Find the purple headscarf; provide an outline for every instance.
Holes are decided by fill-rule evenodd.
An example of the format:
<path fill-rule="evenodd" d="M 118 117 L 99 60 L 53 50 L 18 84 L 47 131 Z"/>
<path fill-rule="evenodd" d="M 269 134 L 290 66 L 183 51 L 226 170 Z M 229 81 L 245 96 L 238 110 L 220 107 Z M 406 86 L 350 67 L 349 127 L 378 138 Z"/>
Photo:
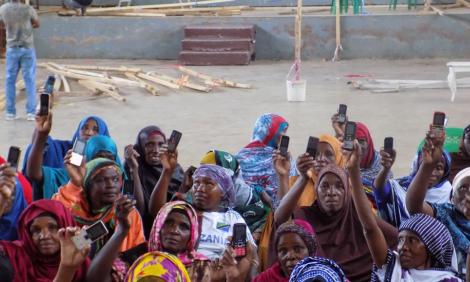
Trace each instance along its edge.
<path fill-rule="evenodd" d="M 194 172 L 193 176 L 193 180 L 195 181 L 200 178 L 207 177 L 211 179 L 217 183 L 222 192 L 222 196 L 220 206 L 222 208 L 233 208 L 235 204 L 235 190 L 232 178 L 227 169 L 220 166 L 207 164 L 203 164 Z"/>

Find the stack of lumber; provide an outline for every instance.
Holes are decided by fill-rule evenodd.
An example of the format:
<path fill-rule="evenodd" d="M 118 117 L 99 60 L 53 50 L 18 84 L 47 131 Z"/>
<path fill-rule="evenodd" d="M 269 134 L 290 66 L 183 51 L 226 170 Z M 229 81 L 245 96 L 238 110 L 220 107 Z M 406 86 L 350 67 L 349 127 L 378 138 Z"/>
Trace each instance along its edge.
<path fill-rule="evenodd" d="M 225 16 L 240 15 L 242 11 L 252 9 L 248 6 L 238 6 L 216 7 L 199 7 L 201 6 L 219 3 L 230 2 L 235 0 L 206 0 L 204 1 L 198 1 L 182 3 L 159 4 L 134 6 L 118 7 L 91 8 L 86 11 L 86 16 L 130 16 L 153 17 L 178 16 Z"/>
<path fill-rule="evenodd" d="M 146 72 L 139 68 L 122 66 L 118 67 L 79 65 L 64 65 L 51 62 L 46 63 L 39 63 L 38 67 L 45 68 L 49 72 L 56 76 L 56 81 L 54 89 L 56 94 L 76 93 L 75 88 L 72 92 L 71 84 L 71 80 L 76 82 L 90 93 L 94 95 L 105 95 L 122 102 L 126 101 L 125 97 L 120 94 L 121 87 L 129 87 L 142 88 L 152 95 L 159 96 L 163 91 L 158 87 L 162 87 L 176 90 L 183 89 L 189 89 L 201 93 L 208 93 L 217 88 L 222 87 L 248 89 L 252 86 L 248 84 L 239 83 L 221 78 L 214 77 L 179 65 L 176 69 L 180 77 L 174 77 L 166 74 L 158 73 L 154 71 Z M 23 80 L 19 80 L 16 85 L 18 92 L 25 88 Z M 5 95 L 0 95 L 0 110 L 4 109 L 5 105 Z M 42 85 L 42 81 L 36 81 L 38 86 Z"/>

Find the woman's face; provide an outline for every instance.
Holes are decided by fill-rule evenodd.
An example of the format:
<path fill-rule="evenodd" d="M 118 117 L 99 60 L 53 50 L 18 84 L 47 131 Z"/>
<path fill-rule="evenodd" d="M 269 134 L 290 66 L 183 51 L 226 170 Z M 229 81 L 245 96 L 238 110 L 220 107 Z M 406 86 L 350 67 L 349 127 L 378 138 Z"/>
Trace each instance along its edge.
<path fill-rule="evenodd" d="M 187 249 L 187 245 L 190 239 L 191 233 L 191 224 L 189 219 L 187 215 L 182 212 L 177 211 L 173 210 L 167 217 L 160 232 L 160 236 L 161 240 L 164 250 L 165 250 L 173 254 L 177 254 L 182 252 Z"/>
<path fill-rule="evenodd" d="M 431 264 L 429 255 L 425 245 L 424 244 L 415 233 L 407 230 L 403 230 L 399 232 L 399 240 L 397 249 L 399 254 L 400 263 L 404 269 L 424 269 L 429 268 Z"/>
<path fill-rule="evenodd" d="M 146 163 L 150 165 L 158 165 L 160 164 L 160 160 L 158 156 L 158 152 L 161 146 L 165 143 L 165 139 L 159 134 L 153 134 L 144 142 L 145 158 Z"/>
<path fill-rule="evenodd" d="M 92 118 L 88 119 L 80 130 L 80 138 L 86 141 L 90 138 L 98 134 L 99 130 L 97 122 L 93 119 Z"/>
<path fill-rule="evenodd" d="M 458 211 L 462 213 L 467 219 L 470 219 L 470 176 L 466 176 L 468 177 L 463 178 L 460 183 L 456 190 L 454 191 L 452 200 Z"/>
<path fill-rule="evenodd" d="M 215 181 L 208 177 L 201 177 L 194 181 L 193 187 L 194 193 L 193 202 L 195 207 L 200 210 L 211 211 L 217 211 L 222 197 L 222 192 L 218 185 Z"/>
<path fill-rule="evenodd" d="M 319 184 L 318 189 L 318 198 L 320 205 L 323 209 L 328 215 L 332 215 L 339 211 L 343 208 L 344 204 L 345 192 L 345 188 L 340 178 L 336 175 L 332 173 L 328 173 L 323 176 Z"/>
<path fill-rule="evenodd" d="M 440 158 L 442 159 L 438 162 L 433 170 L 431 177 L 429 179 L 428 185 L 428 189 L 433 187 L 439 183 L 442 178 L 444 174 L 445 166 L 445 162 L 444 158 Z"/>
<path fill-rule="evenodd" d="M 55 254 L 60 251 L 60 243 L 57 232 L 58 234 L 59 227 L 57 221 L 53 217 L 49 216 L 39 216 L 32 221 L 29 228 L 29 231 L 34 244 L 37 248 L 40 253 L 45 256 L 50 256 Z"/>
<path fill-rule="evenodd" d="M 309 256 L 308 247 L 299 235 L 295 233 L 284 233 L 279 239 L 277 247 L 277 253 L 281 269 L 285 276 L 289 277 L 297 263 L 304 258 Z"/>
<path fill-rule="evenodd" d="M 317 151 L 314 162 L 314 169 L 317 174 L 327 165 L 333 163 L 335 163 L 336 160 L 334 151 L 331 145 L 325 142 L 319 142 L 317 147 Z"/>
<path fill-rule="evenodd" d="M 108 167 L 103 170 L 97 175 L 94 178 L 90 183 L 91 187 L 89 189 L 89 198 L 91 201 L 91 205 L 93 209 L 99 209 L 112 204 L 117 200 L 121 190 L 120 183 L 120 176 L 116 170 L 112 167 Z"/>
<path fill-rule="evenodd" d="M 360 144 L 362 154 L 361 159 L 362 160 L 364 160 L 365 159 L 367 155 L 368 145 L 367 140 L 364 138 L 358 138 L 359 146 Z"/>

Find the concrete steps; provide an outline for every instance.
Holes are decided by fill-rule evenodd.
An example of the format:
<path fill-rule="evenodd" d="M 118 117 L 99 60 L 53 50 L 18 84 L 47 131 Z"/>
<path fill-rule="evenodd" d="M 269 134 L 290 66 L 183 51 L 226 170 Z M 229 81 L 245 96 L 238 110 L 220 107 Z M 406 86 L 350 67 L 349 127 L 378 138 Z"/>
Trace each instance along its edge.
<path fill-rule="evenodd" d="M 184 32 L 185 37 L 182 41 L 182 50 L 179 55 L 180 64 L 187 65 L 248 65 L 255 56 L 255 28 L 252 26 L 189 26 L 185 27 Z"/>

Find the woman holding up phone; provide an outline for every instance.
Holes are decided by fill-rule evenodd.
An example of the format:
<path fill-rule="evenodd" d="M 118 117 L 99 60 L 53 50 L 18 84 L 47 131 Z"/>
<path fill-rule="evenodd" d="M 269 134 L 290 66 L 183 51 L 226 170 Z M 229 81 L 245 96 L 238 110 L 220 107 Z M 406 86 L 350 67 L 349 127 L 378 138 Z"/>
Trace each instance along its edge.
<path fill-rule="evenodd" d="M 462 281 L 456 271 L 452 269 L 452 258 L 453 248 L 452 239 L 446 227 L 434 218 L 424 214 L 415 214 L 401 224 L 398 235 L 399 243 L 396 252 L 387 246 L 387 241 L 377 223 L 377 219 L 367 207 L 367 198 L 362 188 L 362 183 L 360 173 L 360 162 L 361 148 L 356 139 L 354 146 L 354 151 L 346 154 L 347 166 L 351 181 L 352 189 L 352 195 L 363 231 L 374 262 L 374 271 L 371 281 L 427 281 L 431 282 L 452 281 Z M 441 152 L 437 152 L 437 156 L 441 157 Z"/>

